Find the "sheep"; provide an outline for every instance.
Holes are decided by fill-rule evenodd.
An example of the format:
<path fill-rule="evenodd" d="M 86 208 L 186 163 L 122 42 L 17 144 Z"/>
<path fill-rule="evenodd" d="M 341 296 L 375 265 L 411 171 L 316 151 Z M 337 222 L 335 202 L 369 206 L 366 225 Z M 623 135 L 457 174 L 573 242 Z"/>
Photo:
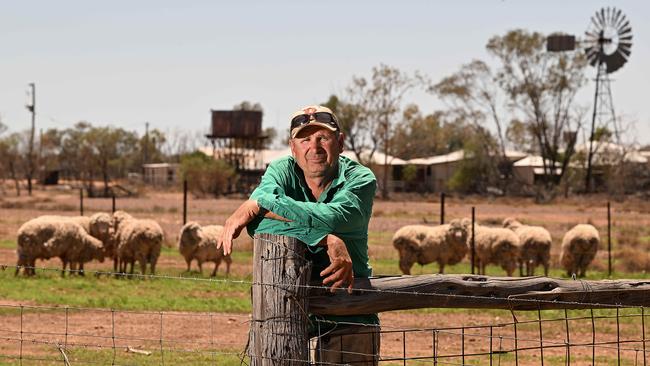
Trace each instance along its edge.
<path fill-rule="evenodd" d="M 81 263 L 96 259 L 103 261 L 104 257 L 104 251 L 101 241 L 91 236 L 78 224 L 72 220 L 65 219 L 61 220 L 46 216 L 29 220 L 20 227 L 17 233 L 17 254 L 18 258 L 15 275 L 19 273 L 20 267 L 24 268 L 24 275 L 34 275 L 35 260 L 40 259 L 47 259 L 58 256 L 63 262 L 63 276 L 68 263 L 77 263 Z"/>
<path fill-rule="evenodd" d="M 600 240 L 598 231 L 594 226 L 587 224 L 578 224 L 565 234 L 562 242 L 561 249 L 560 263 L 570 278 L 574 273 L 579 277 L 584 277 L 587 267 L 595 257 L 599 246 Z"/>
<path fill-rule="evenodd" d="M 164 232 L 158 223 L 153 220 L 147 219 L 137 219 L 123 211 L 116 211 L 112 217 L 112 222 L 113 234 L 112 232 L 114 268 L 121 273 L 125 273 L 127 264 L 131 264 L 130 274 L 133 274 L 134 263 L 137 259 L 140 265 L 142 274 L 146 274 L 146 267 L 148 262 L 150 266 L 150 273 L 155 275 L 155 268 L 161 249 L 164 238 Z"/>
<path fill-rule="evenodd" d="M 513 218 L 506 218 L 503 222 L 504 227 L 514 231 L 518 235 L 520 242 L 520 256 L 519 263 L 520 275 L 523 276 L 523 268 L 525 264 L 527 276 L 533 276 L 536 266 L 541 265 L 544 267 L 544 275 L 548 277 L 548 272 L 550 257 L 550 251 L 552 243 L 552 239 L 550 233 L 545 228 L 538 226 L 532 226 L 524 225 Z"/>
<path fill-rule="evenodd" d="M 109 214 L 105 213 L 96 213 L 89 217 L 85 216 L 68 216 L 48 215 L 40 216 L 38 219 L 58 221 L 68 221 L 79 224 L 88 234 L 101 241 L 104 253 L 106 257 L 112 257 L 112 242 L 110 238 L 111 218 Z M 71 269 L 76 269 L 78 264 L 78 273 L 83 276 L 84 274 L 84 262 L 70 262 Z"/>
<path fill-rule="evenodd" d="M 222 248 L 217 249 L 217 243 L 224 226 L 216 225 L 210 225 L 201 227 L 197 222 L 189 222 L 181 228 L 179 236 L 179 250 L 187 264 L 187 271 L 190 272 L 191 263 L 193 259 L 197 260 L 200 274 L 202 271 L 202 263 L 211 261 L 215 263 L 215 267 L 211 274 L 212 277 L 216 276 L 218 268 L 223 259 L 226 263 L 226 275 L 228 277 L 232 260 L 230 255 L 224 256 Z"/>
<path fill-rule="evenodd" d="M 479 275 L 485 275 L 485 268 L 487 264 L 493 263 L 502 267 L 506 271 L 507 276 L 511 277 L 518 264 L 520 248 L 519 245 L 519 237 L 513 231 L 503 228 L 497 228 L 480 225 L 474 225 L 474 239 L 476 259 Z M 471 242 L 471 221 L 467 218 L 461 221 L 466 228 L 468 233 L 468 246 Z"/>
<path fill-rule="evenodd" d="M 434 262 L 439 263 L 439 273 L 443 273 L 445 265 L 452 265 L 461 261 L 467 252 L 467 233 L 466 229 L 459 220 L 453 220 L 448 224 L 436 226 L 410 225 L 400 228 L 394 235 L 392 241 L 394 247 L 398 250 L 400 259 L 399 266 L 402 272 L 408 275 L 413 264 L 416 262 L 422 265 Z"/>

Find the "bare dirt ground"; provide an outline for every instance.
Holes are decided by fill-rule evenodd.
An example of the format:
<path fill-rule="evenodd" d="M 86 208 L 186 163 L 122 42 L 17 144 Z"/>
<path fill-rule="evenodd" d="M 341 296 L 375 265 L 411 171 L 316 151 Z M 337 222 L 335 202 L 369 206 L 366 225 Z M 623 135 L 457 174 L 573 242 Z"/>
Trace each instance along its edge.
<path fill-rule="evenodd" d="M 245 314 L 209 314 L 165 312 L 161 324 L 160 313 L 124 312 L 113 313 L 105 309 L 72 311 L 67 315 L 62 311 L 28 312 L 22 317 L 23 327 L 52 342 L 65 343 L 65 322 L 67 317 L 67 343 L 92 343 L 103 342 L 112 347 L 114 329 L 117 338 L 116 346 L 149 349 L 160 347 L 161 330 L 165 345 L 181 349 L 210 348 L 243 350 L 246 343 L 249 317 Z M 383 327 L 382 358 L 403 357 L 406 336 L 407 357 L 483 352 L 490 350 L 490 338 L 494 350 L 512 348 L 513 326 L 492 328 L 494 338 L 489 337 L 488 328 L 459 330 L 441 328 L 477 325 L 493 325 L 513 320 L 509 312 L 468 311 L 434 313 L 392 312 L 380 314 Z M 447 197 L 445 220 L 470 216 L 471 208 L 475 206 L 477 221 L 498 226 L 505 217 L 516 217 L 526 223 L 542 225 L 549 229 L 554 239 L 552 255 L 556 266 L 562 234 L 574 224 L 590 222 L 598 227 L 605 244 L 607 236 L 607 221 L 606 198 L 560 200 L 552 204 L 538 205 L 527 199 L 502 199 L 492 201 L 480 198 Z M 370 225 L 371 238 L 370 257 L 397 260 L 397 254 L 389 242 L 393 232 L 407 224 L 439 222 L 439 204 L 435 196 L 411 196 L 405 201 L 376 201 Z M 78 215 L 79 199 L 73 192 L 37 191 L 34 197 L 0 197 L 0 240 L 14 241 L 16 230 L 24 221 L 43 214 Z M 167 234 L 167 245 L 174 247 L 182 222 L 182 197 L 180 193 L 150 192 L 143 198 L 118 199 L 116 208 L 125 210 L 137 216 L 157 219 Z M 621 241 L 631 235 L 634 241 L 630 246 L 647 257 L 647 250 L 650 245 L 650 202 L 628 200 L 623 202 L 612 202 L 614 239 Z M 222 223 L 241 202 L 240 199 L 190 199 L 187 218 L 204 224 Z M 21 317 L 15 314 L 2 314 L 0 321 L 0 354 L 14 354 L 17 349 L 12 342 L 20 328 Z M 519 364 L 538 364 L 542 355 L 539 350 L 539 328 L 523 325 L 518 334 L 521 344 L 529 339 L 531 351 L 522 352 Z M 543 325 L 544 342 L 556 342 L 562 346 L 566 337 L 563 324 L 548 322 Z M 571 324 L 571 342 L 591 342 L 591 323 L 581 323 L 577 320 Z M 111 210 L 111 201 L 107 199 L 85 199 L 84 214 Z M 591 347 L 572 347 L 572 364 L 590 364 Z M 184 260 L 180 256 L 176 258 L 162 257 L 158 268 L 185 268 Z M 601 327 L 598 334 L 605 340 L 616 339 L 616 324 L 611 321 Z M 14 249 L 0 247 L 0 264 L 12 265 L 16 259 Z M 251 273 L 251 263 L 233 263 L 233 273 L 243 276 Z M 544 352 L 548 359 L 567 357 L 566 348 L 559 347 Z M 622 326 L 621 334 L 639 335 L 638 322 Z M 607 356 L 616 355 L 616 345 L 599 347 L 598 355 Z M 593 266 L 606 269 L 606 253 L 602 250 Z M 236 246 L 243 250 L 250 250 L 251 240 L 243 237 Z M 59 267 L 58 259 L 42 263 L 48 267 Z M 106 268 L 106 264 L 88 264 L 87 269 Z M 623 350 L 630 359 L 638 358 L 638 353 Z M 401 332 L 410 329 L 437 328 L 437 330 Z M 9 301 L 0 299 L 0 306 L 13 304 Z M 434 350 L 434 335 L 437 342 Z"/>

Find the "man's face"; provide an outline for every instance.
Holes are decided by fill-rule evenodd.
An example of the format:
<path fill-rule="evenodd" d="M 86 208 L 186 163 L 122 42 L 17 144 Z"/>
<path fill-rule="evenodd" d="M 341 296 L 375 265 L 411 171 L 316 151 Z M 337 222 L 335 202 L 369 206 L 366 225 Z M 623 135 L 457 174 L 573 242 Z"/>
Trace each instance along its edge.
<path fill-rule="evenodd" d="M 334 169 L 337 165 L 338 158 L 343 149 L 343 134 L 328 130 L 319 126 L 307 126 L 300 131 L 290 142 L 291 151 L 299 166 L 303 171 L 306 178 L 312 178 L 323 177 Z"/>

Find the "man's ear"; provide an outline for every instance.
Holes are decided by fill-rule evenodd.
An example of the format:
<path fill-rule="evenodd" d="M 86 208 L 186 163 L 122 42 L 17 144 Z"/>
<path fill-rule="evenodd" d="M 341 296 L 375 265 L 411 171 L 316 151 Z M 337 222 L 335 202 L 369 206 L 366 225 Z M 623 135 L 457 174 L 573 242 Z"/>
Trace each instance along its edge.
<path fill-rule="evenodd" d="M 291 152 L 292 156 L 295 158 L 296 155 L 294 149 L 294 143 L 293 139 L 289 139 L 289 145 Z"/>
<path fill-rule="evenodd" d="M 337 140 L 338 140 L 339 146 L 339 153 L 343 152 L 344 148 L 344 143 L 345 135 L 343 132 L 339 132 Z"/>

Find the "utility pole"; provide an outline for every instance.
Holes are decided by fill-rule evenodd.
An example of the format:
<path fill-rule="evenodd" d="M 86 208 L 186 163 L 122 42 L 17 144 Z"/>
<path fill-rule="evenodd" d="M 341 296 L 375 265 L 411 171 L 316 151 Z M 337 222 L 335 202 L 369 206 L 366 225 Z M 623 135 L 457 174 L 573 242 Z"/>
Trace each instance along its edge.
<path fill-rule="evenodd" d="M 31 88 L 31 104 L 27 104 L 26 107 L 31 113 L 31 128 L 29 144 L 28 159 L 27 181 L 28 185 L 28 195 L 31 196 L 32 194 L 32 181 L 34 170 L 34 156 L 33 152 L 34 148 L 35 124 L 35 83 L 30 83 L 28 84 Z"/>
<path fill-rule="evenodd" d="M 145 125 L 145 132 L 144 151 L 144 164 L 147 164 L 149 159 L 149 150 L 148 152 L 149 146 L 149 138 L 148 134 L 149 126 L 149 122 L 146 122 Z"/>

